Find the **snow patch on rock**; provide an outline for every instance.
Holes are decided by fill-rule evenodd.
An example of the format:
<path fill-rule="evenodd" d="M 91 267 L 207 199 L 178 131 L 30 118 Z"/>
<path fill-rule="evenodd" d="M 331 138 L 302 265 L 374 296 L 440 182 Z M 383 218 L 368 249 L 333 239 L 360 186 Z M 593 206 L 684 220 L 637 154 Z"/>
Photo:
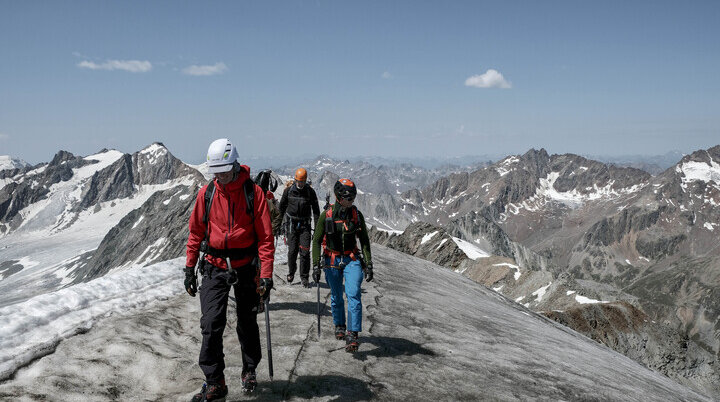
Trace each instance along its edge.
<path fill-rule="evenodd" d="M 607 301 L 603 301 L 592 299 L 582 296 L 578 294 L 578 295 L 575 296 L 575 299 L 578 303 L 583 304 L 587 304 L 606 303 L 610 303 Z"/>
<path fill-rule="evenodd" d="M 421 240 L 421 244 L 424 244 L 433 238 L 439 231 L 435 231 L 424 235 L 422 239 Z"/>
<path fill-rule="evenodd" d="M 452 237 L 453 240 L 462 251 L 466 254 L 469 259 L 475 260 L 479 258 L 487 257 L 491 254 L 483 250 L 478 246 L 473 243 L 464 240 L 456 237 Z"/>
<path fill-rule="evenodd" d="M 547 290 L 552 284 L 552 282 L 549 283 L 549 284 L 545 286 L 538 289 L 531 294 L 535 296 L 536 296 L 536 301 L 539 302 L 541 301 Z"/>

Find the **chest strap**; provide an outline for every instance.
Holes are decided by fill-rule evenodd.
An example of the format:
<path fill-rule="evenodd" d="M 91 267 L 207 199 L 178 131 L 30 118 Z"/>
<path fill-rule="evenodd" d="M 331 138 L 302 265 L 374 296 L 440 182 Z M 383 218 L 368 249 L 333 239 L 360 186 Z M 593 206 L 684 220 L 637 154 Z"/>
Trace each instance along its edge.
<path fill-rule="evenodd" d="M 348 256 L 354 261 L 358 260 L 357 256 L 360 252 L 358 248 L 352 250 L 342 251 L 335 251 L 324 247 L 323 254 L 331 258 L 330 266 L 335 266 L 337 257 Z"/>

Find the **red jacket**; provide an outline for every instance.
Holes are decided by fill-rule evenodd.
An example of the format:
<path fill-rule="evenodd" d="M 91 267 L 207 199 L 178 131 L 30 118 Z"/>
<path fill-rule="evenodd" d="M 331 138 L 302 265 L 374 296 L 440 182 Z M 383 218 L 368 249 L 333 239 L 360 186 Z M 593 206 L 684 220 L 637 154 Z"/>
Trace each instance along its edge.
<path fill-rule="evenodd" d="M 223 186 L 215 179 L 216 190 L 208 218 L 209 233 L 209 246 L 216 249 L 245 248 L 250 246 L 257 240 L 259 257 L 261 265 L 260 278 L 272 278 L 275 248 L 270 216 L 265 195 L 260 187 L 255 184 L 254 199 L 254 223 L 251 224 L 250 217 L 246 211 L 246 202 L 243 187 L 244 182 L 249 179 L 249 167 L 242 165 L 236 180 Z M 205 235 L 205 227 L 203 220 L 205 209 L 204 195 L 207 189 L 207 185 L 202 187 L 198 193 L 189 224 L 190 233 L 188 237 L 186 266 L 195 266 L 199 257 L 199 246 Z M 216 267 L 227 269 L 227 265 L 224 259 L 208 255 L 204 258 Z M 238 267 L 249 264 L 252 260 L 252 256 L 244 259 L 231 261 L 232 267 Z"/>

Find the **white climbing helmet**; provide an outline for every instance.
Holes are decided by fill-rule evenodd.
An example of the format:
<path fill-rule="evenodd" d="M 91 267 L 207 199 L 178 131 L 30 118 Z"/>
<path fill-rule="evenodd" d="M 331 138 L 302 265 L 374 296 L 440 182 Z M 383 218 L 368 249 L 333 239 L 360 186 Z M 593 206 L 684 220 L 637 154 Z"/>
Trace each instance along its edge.
<path fill-rule="evenodd" d="M 234 164 L 238 158 L 238 153 L 236 148 L 229 139 L 223 138 L 213 141 L 209 146 L 207 154 L 207 164 L 209 173 L 219 173 L 231 171 Z"/>

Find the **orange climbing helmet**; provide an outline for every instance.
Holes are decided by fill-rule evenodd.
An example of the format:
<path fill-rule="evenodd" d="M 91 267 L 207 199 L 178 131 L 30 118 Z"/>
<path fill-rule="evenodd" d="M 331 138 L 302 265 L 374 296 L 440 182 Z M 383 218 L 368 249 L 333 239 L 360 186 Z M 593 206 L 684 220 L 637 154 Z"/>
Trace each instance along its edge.
<path fill-rule="evenodd" d="M 307 172 L 305 168 L 298 168 L 295 172 L 294 179 L 297 181 L 303 181 L 303 182 L 307 181 Z"/>

